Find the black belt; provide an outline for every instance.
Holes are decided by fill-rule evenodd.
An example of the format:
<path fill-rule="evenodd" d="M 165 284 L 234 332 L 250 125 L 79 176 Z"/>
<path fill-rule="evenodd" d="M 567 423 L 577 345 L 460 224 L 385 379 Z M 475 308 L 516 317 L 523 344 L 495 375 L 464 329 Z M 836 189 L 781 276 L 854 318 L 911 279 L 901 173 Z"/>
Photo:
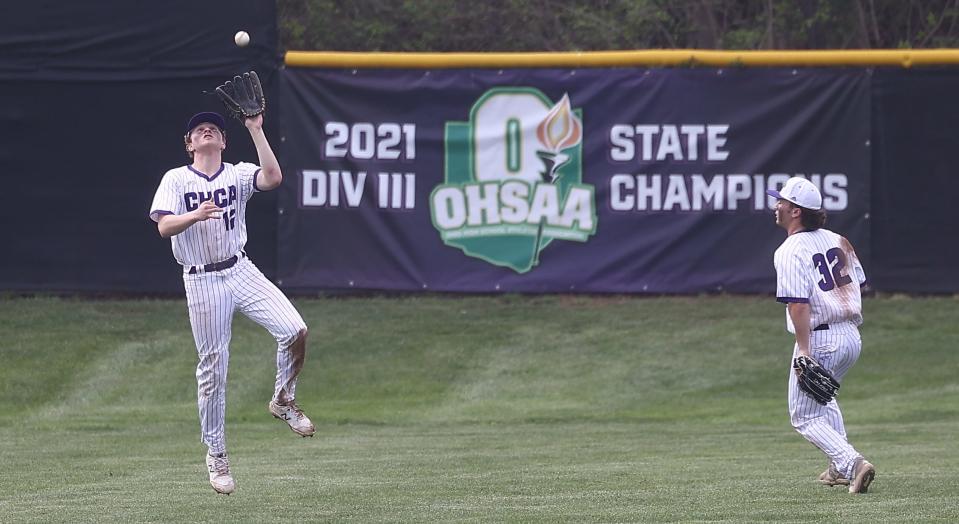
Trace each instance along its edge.
<path fill-rule="evenodd" d="M 226 260 L 219 262 L 203 265 L 201 269 L 205 272 L 212 272 L 221 271 L 233 267 L 238 261 L 241 256 L 246 256 L 242 251 L 240 255 L 236 255 Z M 188 272 L 190 274 L 196 274 L 201 268 L 201 266 L 191 266 Z"/>
<path fill-rule="evenodd" d="M 830 328 L 829 324 L 821 324 L 812 329 L 815 331 L 829 330 Z"/>

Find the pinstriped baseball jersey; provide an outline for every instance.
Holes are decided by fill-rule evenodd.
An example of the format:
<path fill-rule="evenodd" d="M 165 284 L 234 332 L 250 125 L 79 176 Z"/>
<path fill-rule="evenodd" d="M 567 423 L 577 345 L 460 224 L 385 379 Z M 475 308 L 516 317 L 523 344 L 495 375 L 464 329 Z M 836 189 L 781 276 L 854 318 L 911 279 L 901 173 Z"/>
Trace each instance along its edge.
<path fill-rule="evenodd" d="M 826 229 L 819 229 L 811 231 L 803 231 L 790 235 L 775 252 L 774 262 L 777 273 L 777 300 L 786 303 L 795 302 L 810 303 L 810 329 L 823 324 L 834 324 L 849 322 L 857 326 L 863 323 L 860 286 L 866 281 L 865 272 L 851 244 L 844 237 Z M 786 319 L 788 332 L 795 333 L 795 328 L 787 312 Z"/>
<path fill-rule="evenodd" d="M 190 166 L 183 166 L 170 170 L 164 175 L 155 195 L 151 208 L 150 218 L 158 222 L 161 215 L 180 215 L 197 209 L 202 202 L 211 200 L 224 211 L 220 218 L 199 222 L 171 238 L 174 257 L 182 266 L 200 266 L 225 260 L 239 253 L 245 246 L 247 239 L 245 215 L 247 202 L 256 190 L 255 181 L 260 168 L 250 163 L 229 164 L 222 163 L 220 169 L 212 175 L 204 174 Z"/>

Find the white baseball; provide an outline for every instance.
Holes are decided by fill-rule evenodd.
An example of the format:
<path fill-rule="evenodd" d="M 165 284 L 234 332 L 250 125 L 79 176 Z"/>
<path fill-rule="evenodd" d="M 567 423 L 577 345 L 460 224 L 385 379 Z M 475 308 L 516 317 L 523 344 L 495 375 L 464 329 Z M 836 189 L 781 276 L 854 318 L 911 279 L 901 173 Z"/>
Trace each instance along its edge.
<path fill-rule="evenodd" d="M 245 31 L 238 31 L 235 35 L 234 40 L 237 46 L 244 47 L 248 45 L 250 41 L 250 35 Z"/>

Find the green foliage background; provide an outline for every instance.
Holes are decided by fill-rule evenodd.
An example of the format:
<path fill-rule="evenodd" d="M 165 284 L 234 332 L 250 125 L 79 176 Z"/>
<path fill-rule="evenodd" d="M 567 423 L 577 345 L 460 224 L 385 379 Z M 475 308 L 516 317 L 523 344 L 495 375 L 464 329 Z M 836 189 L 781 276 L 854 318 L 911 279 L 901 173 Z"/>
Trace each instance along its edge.
<path fill-rule="evenodd" d="M 489 52 L 504 51 L 580 51 L 685 48 L 745 50 L 762 49 L 935 48 L 959 46 L 959 0 L 486 0 L 277 0 L 281 50 Z"/>

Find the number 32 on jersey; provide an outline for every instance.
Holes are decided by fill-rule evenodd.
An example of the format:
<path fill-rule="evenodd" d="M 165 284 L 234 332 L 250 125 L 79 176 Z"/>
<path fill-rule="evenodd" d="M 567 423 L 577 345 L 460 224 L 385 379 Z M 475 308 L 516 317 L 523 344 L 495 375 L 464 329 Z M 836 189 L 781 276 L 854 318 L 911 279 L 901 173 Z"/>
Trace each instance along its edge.
<path fill-rule="evenodd" d="M 828 250 L 825 254 L 817 253 L 812 257 L 813 263 L 822 276 L 822 280 L 818 281 L 818 285 L 822 291 L 828 292 L 838 287 L 842 287 L 851 283 L 852 279 L 849 275 L 844 273 L 848 262 L 846 254 L 842 249 L 835 247 Z"/>

